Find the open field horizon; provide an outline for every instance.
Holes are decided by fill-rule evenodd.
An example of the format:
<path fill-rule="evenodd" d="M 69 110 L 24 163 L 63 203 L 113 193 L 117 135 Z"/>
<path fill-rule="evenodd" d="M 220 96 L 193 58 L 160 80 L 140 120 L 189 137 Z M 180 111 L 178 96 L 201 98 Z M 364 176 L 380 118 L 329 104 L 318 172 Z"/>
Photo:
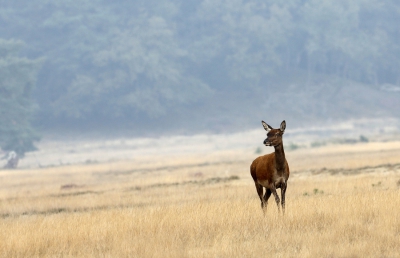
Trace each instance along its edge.
<path fill-rule="evenodd" d="M 256 129 L 244 131 L 221 134 L 163 135 L 155 137 L 138 137 L 122 136 L 118 133 L 114 135 L 100 134 L 91 131 L 78 133 L 60 131 L 56 133 L 46 133 L 38 144 L 38 150 L 34 152 L 28 152 L 24 159 L 20 160 L 19 168 L 24 169 L 54 167 L 69 165 L 77 165 L 97 163 L 111 163 L 127 161 L 140 162 L 144 160 L 155 159 L 168 160 L 175 157 L 196 156 L 217 156 L 221 153 L 241 152 L 252 155 L 256 149 L 260 149 L 261 153 L 267 153 L 271 151 L 262 145 L 265 136 L 265 132 L 260 123 Z M 356 119 L 337 122 L 333 121 L 316 124 L 312 124 L 307 127 L 299 127 L 286 120 L 288 128 L 285 133 L 284 142 L 287 152 L 294 147 L 305 149 L 312 148 L 318 150 L 312 146 L 339 145 L 343 143 L 357 143 L 362 135 L 372 142 L 400 141 L 400 120 L 393 118 L 376 118 L 374 119 Z M 270 121 L 272 126 L 278 126 L 281 121 Z"/>
<path fill-rule="evenodd" d="M 348 144 L 329 143 L 316 147 L 306 147 L 285 151 L 291 170 L 286 197 L 286 216 L 279 215 L 274 201 L 270 201 L 265 216 L 260 207 L 260 203 L 249 170 L 250 163 L 258 156 L 273 150 L 265 147 L 260 154 L 255 154 L 256 148 L 250 147 L 228 149 L 224 148 L 215 149 L 211 152 L 169 152 L 164 149 L 157 155 L 151 152 L 129 158 L 82 163 L 78 160 L 65 164 L 0 171 L 0 245 L 0 257 L 257 257 L 398 257 L 400 253 L 398 246 L 400 242 L 400 218 L 398 212 L 400 205 L 400 142 L 397 137 L 385 140 L 370 137 L 371 141 Z"/>

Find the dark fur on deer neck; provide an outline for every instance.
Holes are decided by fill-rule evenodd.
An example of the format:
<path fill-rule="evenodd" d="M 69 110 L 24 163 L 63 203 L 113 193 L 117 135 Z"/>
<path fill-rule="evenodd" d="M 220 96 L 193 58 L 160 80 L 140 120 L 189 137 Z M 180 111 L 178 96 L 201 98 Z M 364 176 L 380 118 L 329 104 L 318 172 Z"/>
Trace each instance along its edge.
<path fill-rule="evenodd" d="M 286 169 L 286 161 L 285 154 L 283 146 L 283 144 L 279 144 L 278 146 L 274 146 L 275 152 L 275 166 L 278 174 L 281 175 L 283 174 Z"/>

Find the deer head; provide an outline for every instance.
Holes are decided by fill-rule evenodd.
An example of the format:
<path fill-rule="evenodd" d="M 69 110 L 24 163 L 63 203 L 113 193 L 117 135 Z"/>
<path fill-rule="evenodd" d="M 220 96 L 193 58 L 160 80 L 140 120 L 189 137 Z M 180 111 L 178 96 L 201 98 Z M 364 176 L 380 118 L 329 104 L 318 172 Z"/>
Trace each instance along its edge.
<path fill-rule="evenodd" d="M 275 129 L 273 128 L 263 121 L 262 120 L 262 124 L 264 128 L 267 132 L 267 137 L 263 142 L 265 146 L 274 146 L 274 147 L 282 144 L 282 136 L 284 133 L 286 127 L 286 123 L 284 119 L 281 124 L 279 129 Z"/>

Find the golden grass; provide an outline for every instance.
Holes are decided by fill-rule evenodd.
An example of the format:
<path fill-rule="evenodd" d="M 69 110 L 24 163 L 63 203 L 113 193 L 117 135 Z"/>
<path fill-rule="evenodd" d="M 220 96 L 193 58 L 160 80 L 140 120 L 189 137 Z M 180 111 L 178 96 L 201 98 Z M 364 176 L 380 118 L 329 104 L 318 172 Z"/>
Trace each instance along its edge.
<path fill-rule="evenodd" d="M 307 172 L 305 164 L 312 149 L 287 154 L 293 172 L 290 179 L 287 194 L 287 208 L 285 216 L 280 215 L 272 198 L 264 216 L 248 168 L 254 155 L 220 156 L 197 158 L 177 157 L 168 161 L 151 164 L 127 162 L 53 168 L 34 170 L 4 171 L 0 173 L 0 257 L 400 257 L 400 217 L 398 213 L 400 205 L 400 190 L 397 183 L 400 179 L 399 165 L 378 168 L 373 172 L 348 175 L 323 173 L 316 175 Z M 324 157 L 325 162 L 317 161 L 327 168 L 357 168 L 356 164 L 346 158 L 350 152 L 362 158 L 363 152 L 350 149 L 333 151 L 330 146 L 315 153 L 315 157 Z M 387 158 L 364 160 L 362 167 L 390 163 L 392 156 Z M 373 156 L 374 151 L 379 155 L 380 150 L 363 151 L 367 157 Z M 75 184 L 71 189 L 60 189 L 64 184 Z M 338 166 L 336 162 L 339 156 L 346 165 Z M 240 176 L 240 180 L 229 180 L 232 175 Z M 314 163 L 309 166 L 314 169 L 323 168 Z"/>

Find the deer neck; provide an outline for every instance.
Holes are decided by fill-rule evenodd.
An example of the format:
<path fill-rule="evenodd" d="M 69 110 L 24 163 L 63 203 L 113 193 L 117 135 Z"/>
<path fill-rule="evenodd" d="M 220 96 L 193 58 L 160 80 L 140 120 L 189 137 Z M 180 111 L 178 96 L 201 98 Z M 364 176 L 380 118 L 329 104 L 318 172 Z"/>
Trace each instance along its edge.
<path fill-rule="evenodd" d="M 277 146 L 274 146 L 275 150 L 275 163 L 276 169 L 278 172 L 282 172 L 285 170 L 286 166 L 286 162 L 285 155 L 284 151 L 283 144 L 281 144 Z"/>

